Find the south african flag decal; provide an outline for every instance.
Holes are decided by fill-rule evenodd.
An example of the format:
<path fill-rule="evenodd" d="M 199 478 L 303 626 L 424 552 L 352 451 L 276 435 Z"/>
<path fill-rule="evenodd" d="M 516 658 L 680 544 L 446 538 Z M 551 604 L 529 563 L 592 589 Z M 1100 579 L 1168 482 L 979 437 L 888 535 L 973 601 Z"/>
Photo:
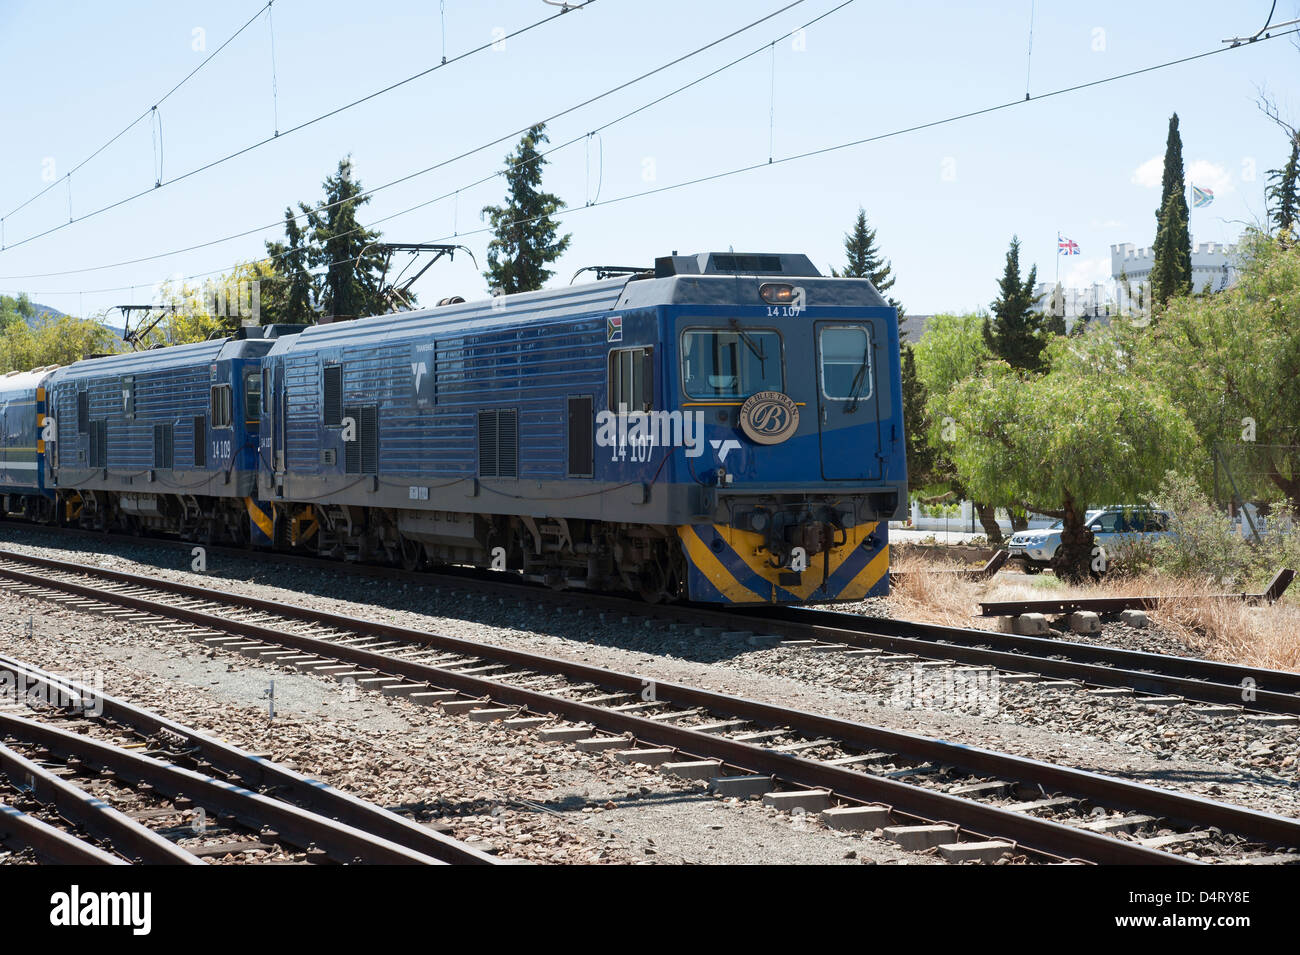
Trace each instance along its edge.
<path fill-rule="evenodd" d="M 617 317 L 609 317 L 607 320 L 607 342 L 621 342 L 623 338 L 622 325 L 622 316 Z"/>

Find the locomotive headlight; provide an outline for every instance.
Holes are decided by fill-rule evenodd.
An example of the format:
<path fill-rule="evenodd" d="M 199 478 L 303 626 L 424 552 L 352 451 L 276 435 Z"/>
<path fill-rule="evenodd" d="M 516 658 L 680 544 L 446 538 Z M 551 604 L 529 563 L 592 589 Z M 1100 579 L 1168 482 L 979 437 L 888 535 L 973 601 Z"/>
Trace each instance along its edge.
<path fill-rule="evenodd" d="M 759 292 L 761 299 L 769 305 L 789 305 L 795 301 L 795 290 L 792 285 L 783 283 L 764 283 L 760 285 Z"/>

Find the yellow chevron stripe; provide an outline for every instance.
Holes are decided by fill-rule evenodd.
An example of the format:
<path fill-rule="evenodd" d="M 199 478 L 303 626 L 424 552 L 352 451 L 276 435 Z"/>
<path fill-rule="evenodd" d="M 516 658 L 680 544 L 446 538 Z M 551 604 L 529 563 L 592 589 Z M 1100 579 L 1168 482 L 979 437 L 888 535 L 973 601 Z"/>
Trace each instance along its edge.
<path fill-rule="evenodd" d="M 889 563 L 889 548 L 887 544 L 842 590 L 835 599 L 852 600 L 861 599 L 888 573 Z"/>
<path fill-rule="evenodd" d="M 678 526 L 678 533 L 687 551 L 688 557 L 695 566 L 726 599 L 735 603 L 767 603 L 768 599 L 757 594 L 738 582 L 701 539 L 692 525 Z"/>
<path fill-rule="evenodd" d="M 758 533 L 738 530 L 726 525 L 715 525 L 717 532 L 726 540 L 748 567 L 768 582 L 782 587 L 802 600 L 809 599 L 821 585 L 824 578 L 834 574 L 868 535 L 875 531 L 877 524 L 873 522 L 847 529 L 845 543 L 829 552 L 828 572 L 823 576 L 823 555 L 810 555 L 807 569 L 801 575 L 802 583 L 795 585 L 780 585 L 779 576 L 790 572 L 787 568 L 774 568 L 770 564 L 768 551 L 759 549 L 765 547 L 765 536 Z M 829 595 L 838 599 L 849 599 L 834 595 Z"/>
<path fill-rule="evenodd" d="M 254 503 L 253 499 L 246 497 L 246 508 L 250 517 L 259 529 L 269 538 L 274 539 L 274 525 L 272 519 Z"/>

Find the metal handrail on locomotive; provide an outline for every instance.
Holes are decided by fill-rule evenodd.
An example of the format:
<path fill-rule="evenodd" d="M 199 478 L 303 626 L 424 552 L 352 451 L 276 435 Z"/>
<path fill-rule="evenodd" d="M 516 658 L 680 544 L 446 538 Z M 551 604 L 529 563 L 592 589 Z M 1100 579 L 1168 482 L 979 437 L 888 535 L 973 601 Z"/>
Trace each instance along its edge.
<path fill-rule="evenodd" d="M 888 524 L 907 502 L 897 315 L 866 279 L 825 278 L 800 254 L 673 253 L 646 270 L 579 285 L 309 326 L 253 326 L 223 340 L 100 357 L 0 378 L 5 447 L 0 448 L 0 486 L 5 512 L 44 522 L 141 532 L 406 566 L 467 565 L 513 572 L 554 587 L 636 592 L 645 597 L 738 605 L 843 601 L 883 595 L 888 591 Z"/>

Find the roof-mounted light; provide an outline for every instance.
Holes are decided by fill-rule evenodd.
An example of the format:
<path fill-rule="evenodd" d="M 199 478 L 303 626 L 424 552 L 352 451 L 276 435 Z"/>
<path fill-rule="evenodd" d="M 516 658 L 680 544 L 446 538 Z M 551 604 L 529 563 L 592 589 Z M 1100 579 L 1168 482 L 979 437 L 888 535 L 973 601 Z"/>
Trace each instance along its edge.
<path fill-rule="evenodd" d="M 762 283 L 759 289 L 759 294 L 762 300 L 770 305 L 791 305 L 795 299 L 795 290 L 792 285 L 784 283 Z"/>

